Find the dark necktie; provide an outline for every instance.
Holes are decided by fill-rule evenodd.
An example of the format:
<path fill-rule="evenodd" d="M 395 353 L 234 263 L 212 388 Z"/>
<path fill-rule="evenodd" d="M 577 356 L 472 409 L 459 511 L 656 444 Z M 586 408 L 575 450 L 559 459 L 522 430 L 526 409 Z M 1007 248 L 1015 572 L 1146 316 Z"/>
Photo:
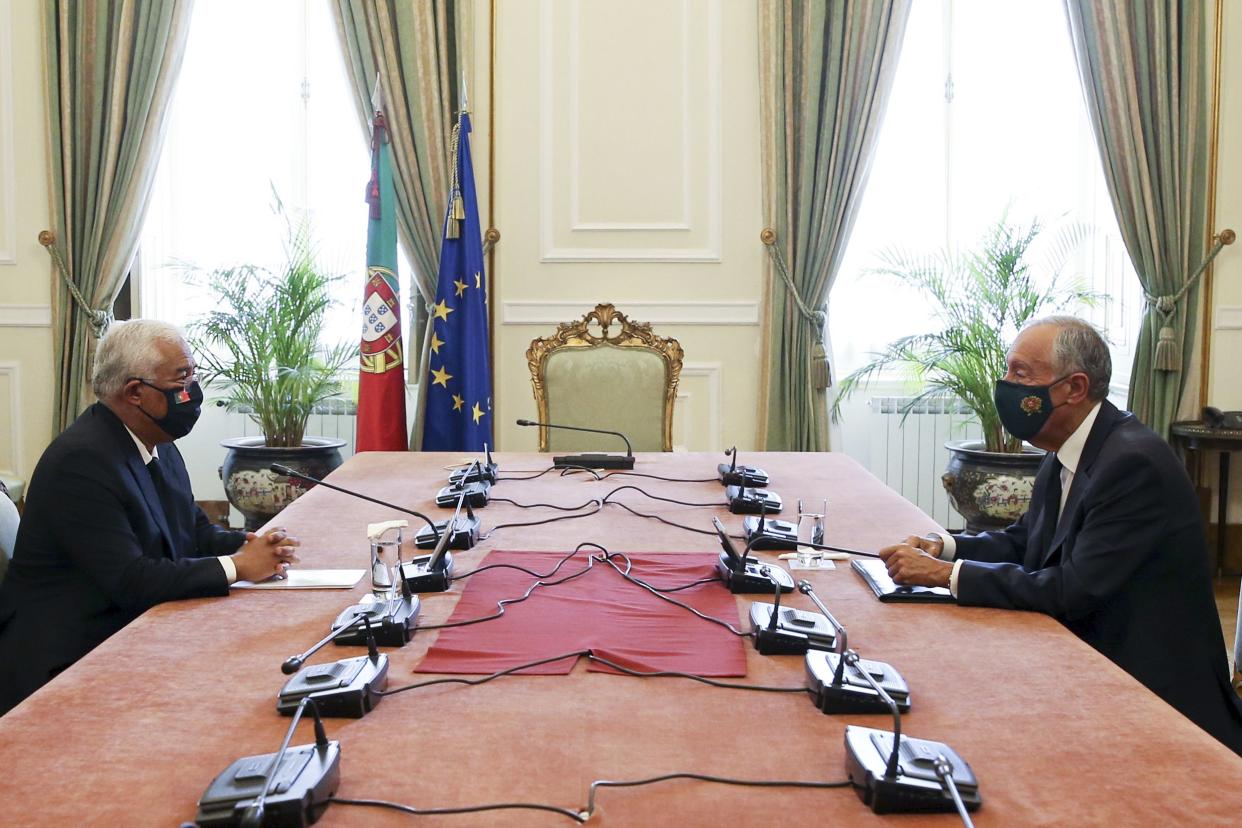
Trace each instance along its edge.
<path fill-rule="evenodd" d="M 1046 555 L 1052 542 L 1058 522 L 1062 492 L 1061 471 L 1063 467 L 1058 458 L 1053 454 L 1048 482 L 1045 490 L 1042 508 L 1039 551 L 1042 557 Z"/>
<path fill-rule="evenodd" d="M 180 540 L 180 532 L 179 509 L 178 500 L 174 490 L 170 485 L 163 472 L 162 465 L 156 457 L 146 465 L 162 506 L 163 513 L 169 529 L 171 552 L 174 559 L 178 557 L 177 546 Z"/>

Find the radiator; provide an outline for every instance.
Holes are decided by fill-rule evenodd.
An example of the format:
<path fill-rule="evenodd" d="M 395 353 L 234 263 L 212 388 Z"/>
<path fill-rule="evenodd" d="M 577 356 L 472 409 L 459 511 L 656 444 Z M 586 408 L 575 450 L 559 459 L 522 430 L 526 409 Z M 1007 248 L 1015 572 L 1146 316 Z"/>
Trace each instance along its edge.
<path fill-rule="evenodd" d="M 307 422 L 304 434 L 308 436 L 331 438 L 345 440 L 345 445 L 339 449 L 343 460 L 354 454 L 356 435 L 356 404 L 353 400 L 329 399 L 316 404 Z M 261 436 L 262 430 L 256 421 L 252 419 L 247 410 L 238 410 L 225 412 L 226 427 L 231 435 L 244 437 Z"/>
<path fill-rule="evenodd" d="M 908 396 L 875 396 L 868 401 L 867 465 L 872 473 L 948 529 L 962 529 L 965 521 L 951 506 L 940 480 L 950 455 L 943 445 L 948 440 L 980 438 L 981 429 L 967 408 L 955 397 L 934 397 L 921 400 L 905 415 L 902 410 L 913 400 Z"/>

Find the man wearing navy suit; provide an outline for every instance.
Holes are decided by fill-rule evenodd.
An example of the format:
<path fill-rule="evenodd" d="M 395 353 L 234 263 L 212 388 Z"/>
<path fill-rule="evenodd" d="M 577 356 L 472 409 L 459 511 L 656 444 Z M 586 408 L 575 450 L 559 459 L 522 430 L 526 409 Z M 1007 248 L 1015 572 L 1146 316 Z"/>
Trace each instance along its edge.
<path fill-rule="evenodd" d="M 190 432 L 203 402 L 189 348 L 176 328 L 150 319 L 116 323 L 99 344 L 91 382 L 98 400 L 47 447 L 32 476 L 11 564 L 0 588 L 0 715 L 8 710 L 150 607 L 169 600 L 228 595 L 229 585 L 238 579 L 259 580 L 282 573 L 296 559 L 297 540 L 276 529 L 260 536 L 213 527 L 194 501 L 184 463 L 173 441 Z"/>
<path fill-rule="evenodd" d="M 1019 334 L 1007 356 L 1007 374 L 996 387 L 997 410 L 1008 432 L 1048 451 L 1035 479 L 1030 507 L 1018 522 L 1003 531 L 972 536 L 914 537 L 880 552 L 896 583 L 949 587 L 959 604 L 1036 611 L 1050 614 L 1228 747 L 1242 755 L 1242 703 L 1230 685 L 1223 638 L 1213 598 L 1206 541 L 1194 488 L 1172 449 L 1154 432 L 1106 400 L 1112 365 L 1106 344 L 1091 325 L 1073 317 L 1051 317 L 1031 324 Z"/>

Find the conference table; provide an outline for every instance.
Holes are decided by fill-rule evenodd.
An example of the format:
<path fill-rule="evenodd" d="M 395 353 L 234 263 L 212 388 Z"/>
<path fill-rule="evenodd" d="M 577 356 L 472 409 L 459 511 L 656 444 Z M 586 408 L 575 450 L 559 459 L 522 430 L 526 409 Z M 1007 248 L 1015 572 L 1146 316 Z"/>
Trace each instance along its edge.
<path fill-rule="evenodd" d="M 902 734 L 947 742 L 976 773 L 984 805 L 972 815 L 977 826 L 1236 824 L 1242 817 L 1241 760 L 1048 616 L 943 604 L 881 604 L 845 561 L 834 569 L 805 574 L 863 657 L 890 662 L 909 682 L 912 706 L 902 720 Z M 892 729 L 889 715 L 825 715 L 805 695 L 720 689 L 681 678 L 646 678 L 591 672 L 581 659 L 568 675 L 509 675 L 475 686 L 444 684 L 387 697 L 365 719 L 326 718 L 327 737 L 341 743 L 340 797 L 389 800 L 425 809 L 517 801 L 583 810 L 592 780 L 633 780 L 681 771 L 755 780 L 843 780 L 846 725 Z M 194 819 L 197 801 L 214 777 L 239 757 L 275 752 L 290 722 L 274 710 L 283 661 L 322 637 L 336 614 L 371 591 L 366 577 L 353 590 L 235 590 L 226 598 L 172 602 L 148 611 L 0 720 L 0 825 L 177 825 Z M 874 815 L 851 789 L 737 787 L 682 779 L 639 787 L 599 789 L 592 825 L 657 826 L 816 824 L 919 826 L 961 824 L 956 813 Z M 938 526 L 844 454 L 754 453 L 741 460 L 765 468 L 789 515 L 799 498 L 816 505 L 827 497 L 826 544 L 868 551 Z M 722 505 L 690 507 L 654 500 L 632 489 L 612 496 L 639 511 L 710 532 L 712 515 L 739 534 L 742 518 L 729 513 L 715 473 L 721 454 L 638 454 L 634 472 L 701 482 L 551 473 L 529 480 L 501 479 L 491 493 L 520 503 L 579 504 L 628 484 L 669 499 Z M 501 528 L 455 560 L 456 571 L 472 570 L 496 550 L 567 552 L 586 540 L 620 553 L 719 554 L 718 540 L 607 505 L 591 516 L 537 526 Z M 367 568 L 366 524 L 405 516 L 321 486 L 306 492 L 274 521 L 300 538 L 303 568 Z M 459 454 L 369 453 L 353 457 L 328 477 L 329 482 L 443 518 L 433 499 Z M 325 810 L 320 825 L 569 825 L 566 816 L 525 809 L 423 817 L 336 803 Z M 764 656 L 745 643 L 746 676 L 722 681 L 796 687 L 806 682 L 802 655 Z M 440 633 L 427 629 L 401 648 L 388 648 L 390 687 L 435 677 L 413 672 Z M 486 534 L 490 527 L 566 514 L 494 501 L 477 512 Z M 500 478 L 527 477 L 550 466 L 549 454 L 499 453 Z M 422 595 L 421 623 L 447 620 L 468 579 L 446 592 Z M 750 602 L 772 596 L 737 595 L 735 626 L 745 625 Z M 310 663 L 360 654 L 360 649 L 327 646 Z M 787 605 L 814 610 L 806 595 L 785 595 Z M 295 745 L 314 741 L 308 722 L 292 738 Z"/>

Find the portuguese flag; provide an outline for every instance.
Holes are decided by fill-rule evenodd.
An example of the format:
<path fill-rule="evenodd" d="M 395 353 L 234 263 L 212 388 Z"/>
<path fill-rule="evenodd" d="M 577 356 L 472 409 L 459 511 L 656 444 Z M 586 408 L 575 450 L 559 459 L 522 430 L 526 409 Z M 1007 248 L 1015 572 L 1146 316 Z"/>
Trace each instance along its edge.
<path fill-rule="evenodd" d="M 404 451 L 408 449 L 406 422 L 406 396 L 397 259 L 397 238 L 394 191 L 388 133 L 383 113 L 377 109 L 373 123 L 371 177 L 367 189 L 369 212 L 367 247 L 367 278 L 364 291 L 363 320 L 357 415 L 356 451 Z"/>

